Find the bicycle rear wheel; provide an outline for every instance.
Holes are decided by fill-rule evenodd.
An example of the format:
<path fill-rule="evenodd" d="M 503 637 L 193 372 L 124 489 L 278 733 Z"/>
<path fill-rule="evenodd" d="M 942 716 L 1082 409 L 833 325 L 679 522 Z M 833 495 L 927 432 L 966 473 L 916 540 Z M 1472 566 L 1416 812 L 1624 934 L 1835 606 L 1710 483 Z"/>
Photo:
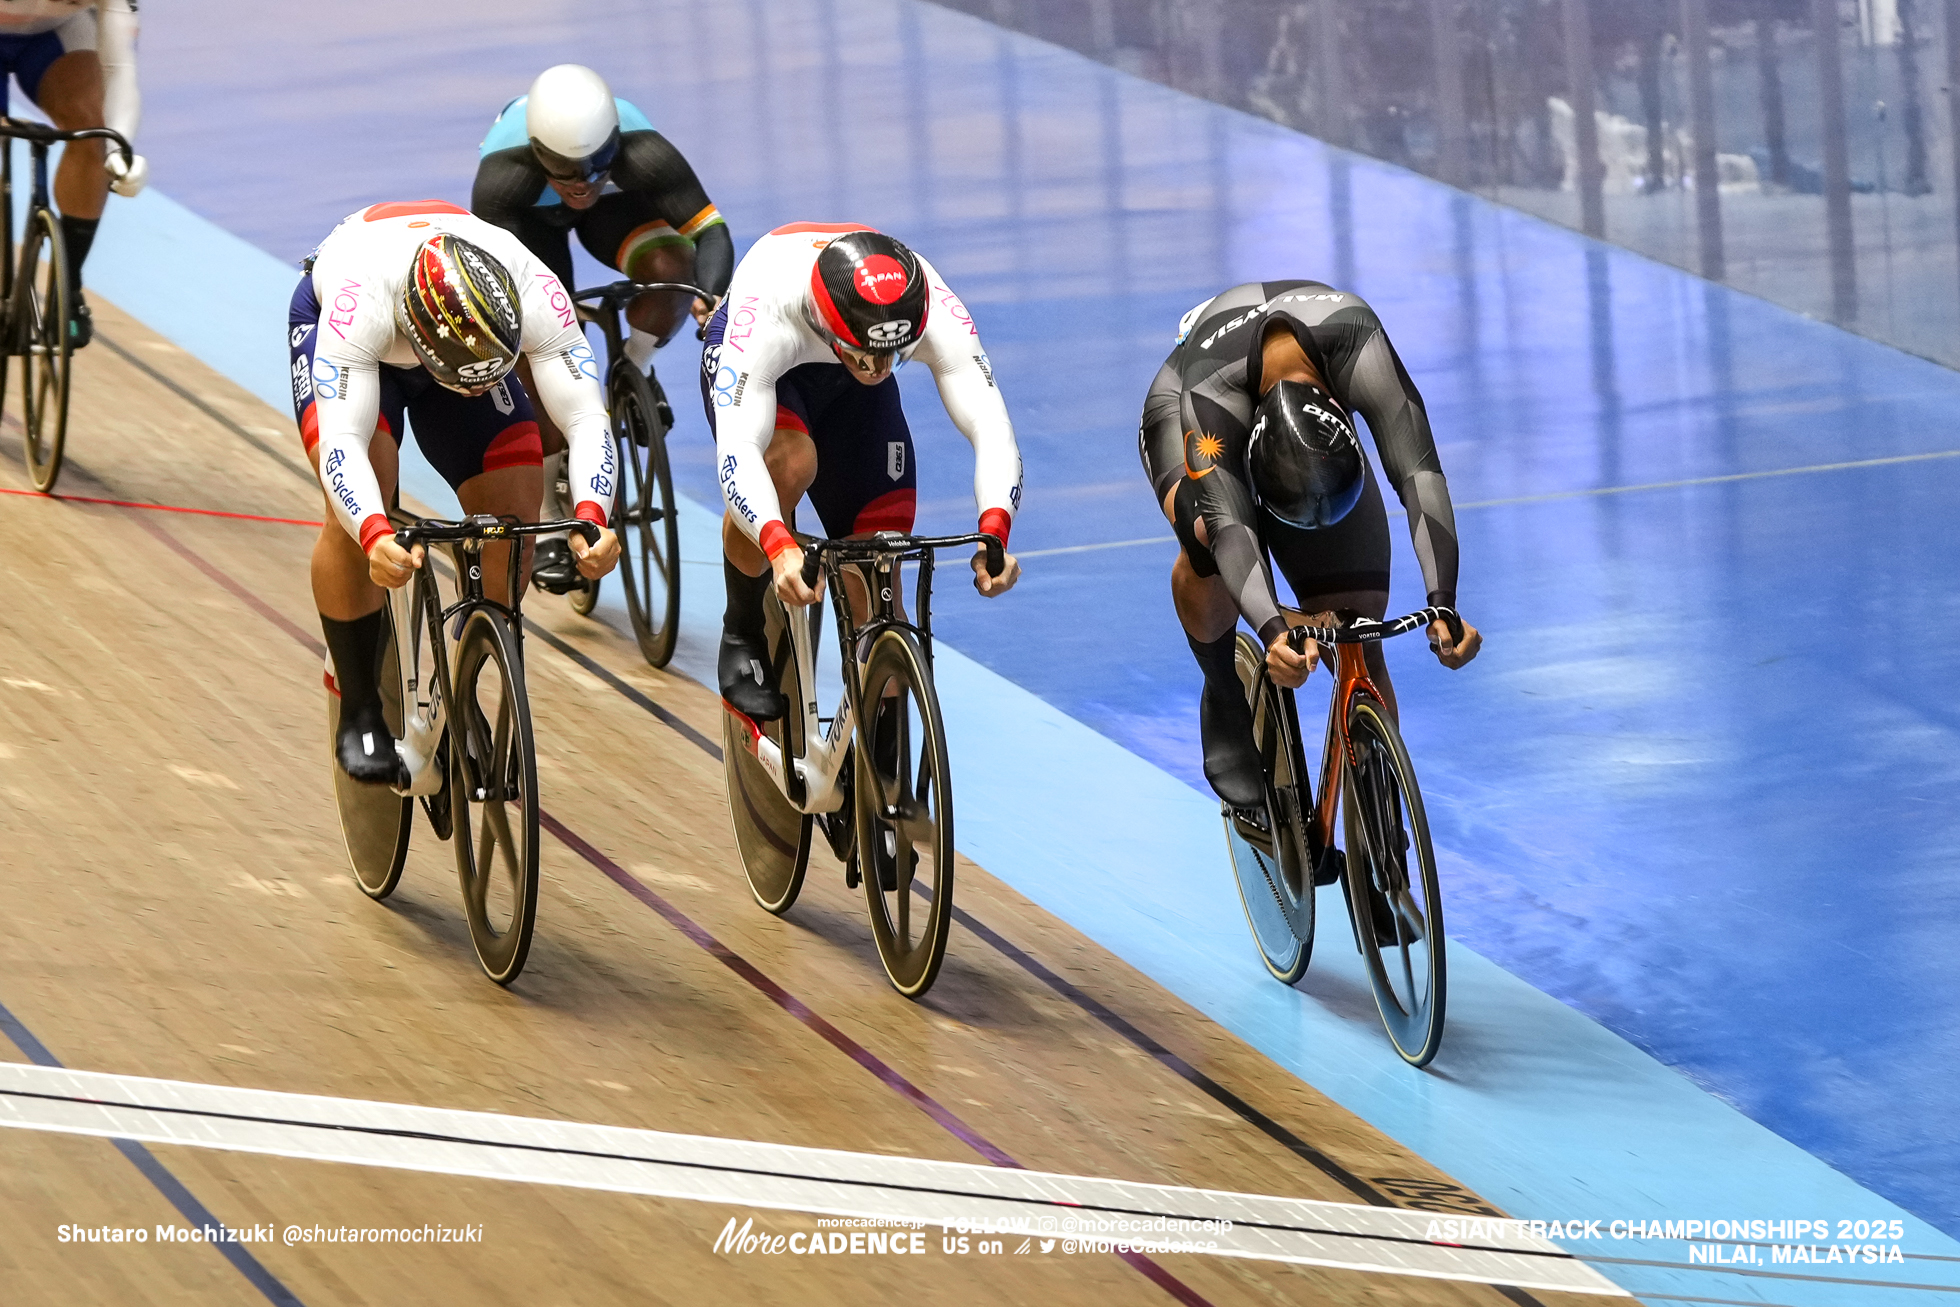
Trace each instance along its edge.
<path fill-rule="evenodd" d="M 764 599 L 765 623 L 775 682 L 790 706 L 784 720 L 758 725 L 724 705 L 723 719 L 723 755 L 732 828 L 752 895 L 763 909 L 779 915 L 788 911 L 801 891 L 807 869 L 814 819 L 790 801 L 751 751 L 758 735 L 766 735 L 790 761 L 803 755 L 802 708 L 805 694 L 789 632 L 790 615 L 771 590 Z"/>
<path fill-rule="evenodd" d="M 1349 904 L 1379 1011 L 1390 1040 L 1405 1062 L 1425 1067 L 1437 1054 L 1443 1034 L 1446 1004 L 1446 950 L 1441 895 L 1429 830 L 1416 778 L 1404 744 L 1382 705 L 1366 693 L 1357 695 L 1348 709 L 1349 749 L 1345 768 L 1343 798 Z"/>
<path fill-rule="evenodd" d="M 1268 971 L 1284 984 L 1294 984 L 1305 972 L 1311 955 L 1315 925 L 1314 897 L 1306 822 L 1312 820 L 1312 791 L 1304 759 L 1293 695 L 1275 686 L 1264 672 L 1264 652 L 1244 633 L 1238 634 L 1235 665 L 1252 707 L 1255 738 L 1267 780 L 1265 829 L 1226 808 L 1223 820 L 1235 878 L 1251 932 Z"/>
<path fill-rule="evenodd" d="M 890 982 L 903 995 L 915 999 L 929 990 L 943 962 L 950 930 L 955 862 L 952 799 L 945 735 L 929 665 L 916 638 L 904 630 L 885 630 L 874 641 L 862 675 L 861 720 L 854 752 L 858 855 L 875 941 Z"/>
<path fill-rule="evenodd" d="M 530 947 L 536 912 L 539 872 L 539 819 L 534 742 L 517 641 L 509 620 L 499 613 L 479 608 L 466 621 L 455 654 L 449 721 L 453 839 L 466 916 L 477 957 L 486 975 L 506 986 L 522 971 Z"/>
<path fill-rule="evenodd" d="M 69 325 L 72 309 L 65 243 L 52 211 L 35 209 L 23 234 L 13 308 L 22 360 L 23 411 L 22 416 L 27 469 L 34 487 L 46 494 L 52 490 L 61 470 L 68 414 L 71 365 Z"/>
<path fill-rule="evenodd" d="M 349 777 L 333 758 L 340 720 L 340 695 L 328 690 L 328 757 L 345 845 L 357 883 L 366 895 L 379 901 L 390 896 L 399 883 L 410 841 L 414 801 L 382 785 L 364 784 Z M 385 720 L 391 732 L 400 738 L 403 722 L 398 646 L 391 624 L 384 641 L 378 674 Z"/>
<path fill-rule="evenodd" d="M 615 441 L 623 473 L 617 526 L 622 536 L 621 579 L 634 632 L 644 658 L 653 667 L 664 667 L 672 657 L 677 636 L 680 601 L 679 541 L 671 471 L 665 444 L 665 430 L 650 382 L 624 359 L 613 368 L 610 387 Z"/>

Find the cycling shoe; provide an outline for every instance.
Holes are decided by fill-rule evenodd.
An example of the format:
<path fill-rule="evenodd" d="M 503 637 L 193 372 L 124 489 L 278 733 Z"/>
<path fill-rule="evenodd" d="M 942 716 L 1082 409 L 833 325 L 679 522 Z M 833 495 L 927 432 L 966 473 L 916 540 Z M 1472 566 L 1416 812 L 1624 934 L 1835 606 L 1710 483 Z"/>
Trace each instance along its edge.
<path fill-rule="evenodd" d="M 586 581 L 577 571 L 575 560 L 568 542 L 564 537 L 550 536 L 539 539 L 534 555 L 532 571 L 532 582 L 539 588 L 553 594 L 564 594 L 583 587 Z"/>
<path fill-rule="evenodd" d="M 1266 777 L 1253 735 L 1250 708 L 1238 688 L 1216 693 L 1208 684 L 1201 698 L 1200 711 L 1204 776 L 1221 800 L 1241 810 L 1263 810 L 1266 803 Z"/>
<path fill-rule="evenodd" d="M 724 631 L 718 658 L 718 679 L 721 695 L 729 706 L 756 722 L 774 721 L 783 717 L 787 709 L 787 699 L 770 681 L 766 643 L 760 639 L 748 639 Z"/>
<path fill-rule="evenodd" d="M 377 700 L 368 706 L 350 709 L 343 703 L 336 743 L 337 764 L 353 779 L 366 784 L 395 785 L 400 783 L 402 766 L 380 704 Z"/>

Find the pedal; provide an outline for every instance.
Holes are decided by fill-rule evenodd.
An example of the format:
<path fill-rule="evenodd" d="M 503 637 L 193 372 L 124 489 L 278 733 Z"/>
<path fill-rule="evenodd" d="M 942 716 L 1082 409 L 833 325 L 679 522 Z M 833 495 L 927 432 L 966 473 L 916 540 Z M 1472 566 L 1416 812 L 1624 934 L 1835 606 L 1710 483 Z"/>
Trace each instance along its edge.
<path fill-rule="evenodd" d="M 1342 880 L 1345 874 L 1345 856 L 1342 850 L 1330 847 L 1323 854 L 1315 868 L 1312 883 L 1317 887 L 1335 884 Z"/>

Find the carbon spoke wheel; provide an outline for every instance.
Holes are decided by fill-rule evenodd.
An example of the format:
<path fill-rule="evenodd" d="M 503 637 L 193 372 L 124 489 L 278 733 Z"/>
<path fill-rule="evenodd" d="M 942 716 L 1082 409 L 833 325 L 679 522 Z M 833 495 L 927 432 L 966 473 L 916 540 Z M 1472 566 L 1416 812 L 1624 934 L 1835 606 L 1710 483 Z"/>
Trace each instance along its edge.
<path fill-rule="evenodd" d="M 790 801 L 755 756 L 756 741 L 764 736 L 790 759 L 801 756 L 804 747 L 800 713 L 803 691 L 788 628 L 789 615 L 771 590 L 765 597 L 765 626 L 776 684 L 791 705 L 785 719 L 759 726 L 724 705 L 723 714 L 723 754 L 731 822 L 746 877 L 757 904 L 778 916 L 788 911 L 800 893 L 807 869 L 814 820 Z"/>
<path fill-rule="evenodd" d="M 610 390 L 614 435 L 622 471 L 616 526 L 622 541 L 620 575 L 635 636 L 644 658 L 653 667 L 664 667 L 671 658 L 676 643 L 680 604 L 680 571 L 678 524 L 664 434 L 650 383 L 629 363 L 623 361 L 612 370 Z"/>
<path fill-rule="evenodd" d="M 456 651 L 449 721 L 453 842 L 470 934 L 481 966 L 490 979 L 508 986 L 523 969 L 532 937 L 538 892 L 539 826 L 534 745 L 517 644 L 508 620 L 498 613 L 479 609 L 467 620 Z"/>
<path fill-rule="evenodd" d="M 23 426 L 26 462 L 32 484 L 43 493 L 51 492 L 61 469 L 68 413 L 71 360 L 69 328 L 71 297 L 65 245 L 53 214 L 45 209 L 33 212 L 24 235 L 14 302 L 17 343 L 22 352 Z"/>
<path fill-rule="evenodd" d="M 1254 737 L 1261 755 L 1267 783 L 1264 827 L 1227 809 L 1224 815 L 1225 832 L 1240 896 L 1255 943 L 1269 972 L 1284 984 L 1294 984 L 1304 974 L 1311 956 L 1315 924 L 1314 901 L 1307 824 L 1312 819 L 1312 790 L 1302 750 L 1293 693 L 1276 688 L 1265 673 L 1263 652 L 1242 632 L 1236 643 L 1236 667 L 1252 706 Z"/>
<path fill-rule="evenodd" d="M 1403 742 L 1383 707 L 1372 696 L 1360 694 L 1348 711 L 1349 750 L 1345 767 L 1343 809 L 1347 846 L 1347 891 L 1359 941 L 1385 1029 L 1401 1057 L 1415 1067 L 1425 1066 L 1435 1057 L 1443 1035 L 1446 1004 L 1446 950 L 1440 886 L 1420 792 Z"/>
<path fill-rule="evenodd" d="M 343 835 L 351 866 L 360 888 L 371 898 L 382 901 L 395 891 L 402 873 L 410 841 L 414 802 L 386 787 L 353 781 L 340 767 L 334 756 L 339 724 L 340 698 L 329 690 L 327 753 Z M 389 730 L 398 736 L 404 728 L 397 642 L 391 628 L 384 640 L 378 675 L 385 717 Z"/>
<path fill-rule="evenodd" d="M 886 630 L 875 639 L 863 674 L 854 779 L 858 855 L 876 946 L 891 984 L 903 995 L 915 999 L 929 990 L 943 962 L 950 929 L 955 864 L 951 787 L 944 730 L 928 664 L 915 637 L 903 630 Z"/>

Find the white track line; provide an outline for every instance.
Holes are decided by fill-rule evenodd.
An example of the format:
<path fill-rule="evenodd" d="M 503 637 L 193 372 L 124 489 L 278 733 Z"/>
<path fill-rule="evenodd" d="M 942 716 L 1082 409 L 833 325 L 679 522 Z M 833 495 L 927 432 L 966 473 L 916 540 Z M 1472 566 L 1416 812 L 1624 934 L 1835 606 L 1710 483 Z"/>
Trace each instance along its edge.
<path fill-rule="evenodd" d="M 1428 1213 L 1130 1182 L 368 1101 L 282 1093 L 7 1063 L 0 1065 L 0 1127 L 32 1129 L 735 1205 L 937 1225 L 990 1223 L 1004 1231 L 1126 1242 L 1150 1252 L 1149 1236 L 1071 1233 L 1064 1226 L 1100 1216 L 1232 1222 L 1231 1228 L 1156 1235 L 1157 1239 L 1215 1241 L 1218 1255 L 1374 1272 L 1626 1297 L 1625 1292 L 1551 1242 L 1504 1228 L 1466 1248 L 1430 1242 Z"/>

